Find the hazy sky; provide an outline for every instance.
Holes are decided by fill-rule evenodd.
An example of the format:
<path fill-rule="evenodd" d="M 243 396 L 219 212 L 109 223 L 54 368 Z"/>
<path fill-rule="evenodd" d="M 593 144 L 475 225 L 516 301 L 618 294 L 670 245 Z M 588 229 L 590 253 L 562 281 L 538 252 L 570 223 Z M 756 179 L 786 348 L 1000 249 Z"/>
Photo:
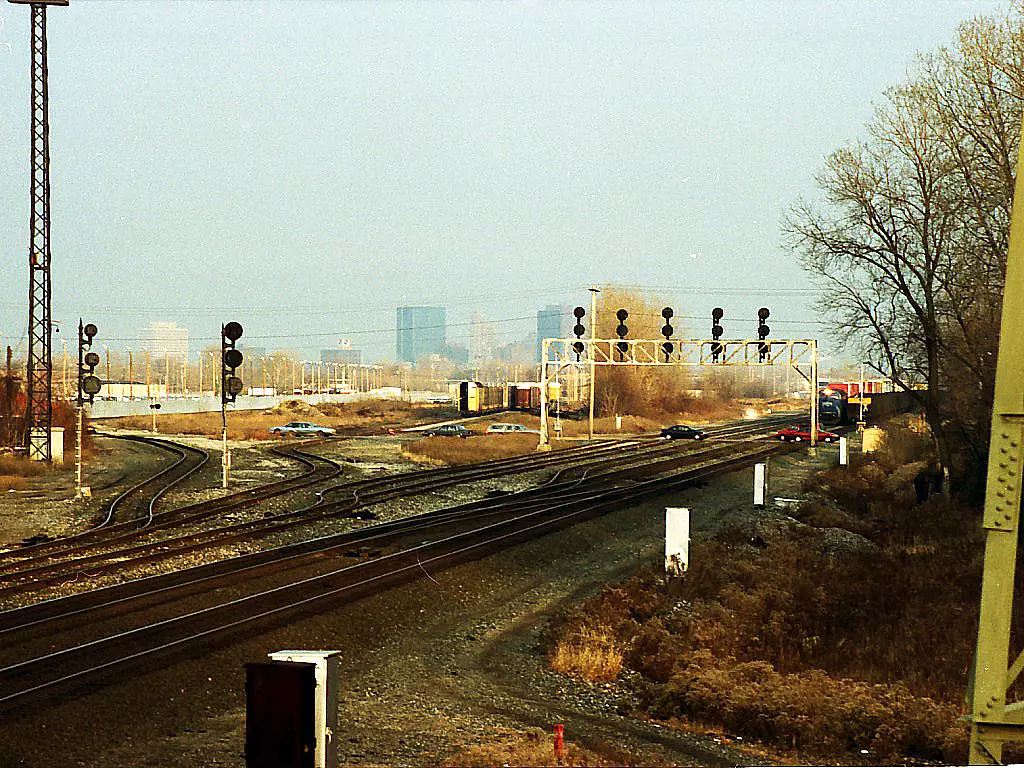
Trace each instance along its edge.
<path fill-rule="evenodd" d="M 1005 9 L 1008 3 L 945 0 L 665 2 L 413 2 L 166 0 L 75 0 L 48 13 L 52 179 L 53 316 L 70 342 L 79 316 L 100 326 L 98 341 L 123 350 L 153 320 L 172 320 L 191 329 L 193 351 L 217 339 L 221 322 L 240 321 L 249 345 L 295 349 L 308 356 L 346 336 L 371 356 L 393 356 L 396 304 L 446 304 L 451 342 L 466 344 L 472 310 L 497 321 L 498 336 L 511 341 L 533 331 L 535 310 L 548 303 L 587 304 L 587 284 L 625 283 L 652 288 L 691 321 L 675 324 L 703 336 L 711 306 L 724 306 L 726 336 L 752 335 L 758 305 L 771 307 L 773 336 L 828 338 L 809 308 L 815 295 L 780 237 L 780 216 L 800 196 L 814 196 L 813 176 L 829 152 L 858 135 L 885 87 L 903 81 L 916 53 L 950 43 L 959 22 Z M 24 355 L 28 307 L 29 8 L 0 5 L 0 179 L 0 329 L 3 344 L 18 342 Z"/>

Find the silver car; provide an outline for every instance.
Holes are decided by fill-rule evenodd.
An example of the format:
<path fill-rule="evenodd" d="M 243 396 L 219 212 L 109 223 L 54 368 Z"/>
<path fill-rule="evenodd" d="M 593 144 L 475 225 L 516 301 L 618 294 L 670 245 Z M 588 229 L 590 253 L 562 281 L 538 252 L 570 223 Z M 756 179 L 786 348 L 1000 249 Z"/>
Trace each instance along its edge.
<path fill-rule="evenodd" d="M 308 422 L 291 422 L 282 426 L 276 426 L 269 429 L 269 433 L 279 435 L 306 436 L 328 437 L 335 434 L 335 430 L 329 427 L 323 426 Z"/>

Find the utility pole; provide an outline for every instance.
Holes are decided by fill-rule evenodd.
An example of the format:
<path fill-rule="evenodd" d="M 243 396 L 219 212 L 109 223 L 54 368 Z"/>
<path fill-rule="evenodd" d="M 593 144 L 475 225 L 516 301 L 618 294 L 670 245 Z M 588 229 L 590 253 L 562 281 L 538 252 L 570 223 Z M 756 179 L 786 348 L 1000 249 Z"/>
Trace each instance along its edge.
<path fill-rule="evenodd" d="M 13 3 L 31 5 L 31 131 L 29 287 L 28 350 L 26 375 L 27 389 L 26 431 L 24 441 L 30 459 L 51 462 L 52 392 L 52 357 L 50 199 L 48 97 L 46 23 L 46 7 L 50 5 L 67 6 L 69 0 L 8 0 Z"/>

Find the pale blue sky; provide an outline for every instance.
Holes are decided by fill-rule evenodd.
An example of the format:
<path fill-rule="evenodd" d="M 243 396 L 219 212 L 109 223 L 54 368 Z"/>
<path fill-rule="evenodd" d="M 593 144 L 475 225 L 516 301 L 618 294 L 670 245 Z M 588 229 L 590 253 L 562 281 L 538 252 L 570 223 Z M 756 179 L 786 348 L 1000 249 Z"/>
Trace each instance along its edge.
<path fill-rule="evenodd" d="M 827 329 L 810 324 L 812 293 L 795 260 L 781 245 L 779 217 L 801 195 L 813 195 L 813 176 L 829 152 L 860 133 L 883 89 L 904 79 L 915 53 L 951 42 L 957 25 L 971 16 L 1004 10 L 1007 3 L 942 0 L 723 2 L 386 2 L 214 0 L 75 0 L 48 13 L 53 205 L 53 314 L 69 331 L 80 315 L 100 326 L 98 341 L 123 348 L 152 320 L 172 320 L 191 329 L 194 349 L 216 339 L 221 321 L 241 321 L 250 345 L 314 352 L 348 336 L 372 357 L 393 356 L 396 304 L 446 304 L 451 324 L 466 323 L 472 310 L 498 321 L 499 336 L 512 340 L 531 332 L 536 309 L 550 303 L 587 303 L 586 284 L 624 283 L 657 288 L 683 316 L 705 316 L 716 303 L 726 308 L 726 335 L 746 336 L 762 303 L 772 308 L 772 335 L 827 338 Z M 28 231 L 28 7 L 0 4 L 0 179 L 0 334 L 25 346 Z M 466 344 L 469 327 L 452 327 L 449 340 Z M 695 335 L 711 322 L 686 323 Z"/>

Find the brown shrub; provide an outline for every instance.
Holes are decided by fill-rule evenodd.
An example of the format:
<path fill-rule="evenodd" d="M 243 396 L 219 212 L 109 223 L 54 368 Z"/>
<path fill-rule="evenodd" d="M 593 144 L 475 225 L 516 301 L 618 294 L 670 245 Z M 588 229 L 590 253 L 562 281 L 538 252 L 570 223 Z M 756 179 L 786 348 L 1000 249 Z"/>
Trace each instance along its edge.
<path fill-rule="evenodd" d="M 45 462 L 32 461 L 23 456 L 17 456 L 9 455 L 0 455 L 0 475 L 20 478 L 38 476 L 45 473 L 47 469 Z"/>
<path fill-rule="evenodd" d="M 854 755 L 860 760 L 860 750 L 868 750 L 867 759 L 873 763 L 903 762 L 908 758 L 950 760 L 960 756 L 954 753 L 964 731 L 958 720 L 958 708 L 911 694 L 902 684 L 874 685 L 847 679 L 832 678 L 819 670 L 783 675 L 766 662 L 740 662 L 730 657 L 722 657 L 705 649 L 692 654 L 667 684 L 649 687 L 644 696 L 645 708 L 659 718 L 686 718 L 719 724 L 731 731 L 815 756 Z"/>
<path fill-rule="evenodd" d="M 550 653 L 549 664 L 554 671 L 573 677 L 593 682 L 604 682 L 614 680 L 622 669 L 623 653 L 615 632 L 608 626 L 583 626 L 576 629 L 571 635 L 563 636 L 555 645 Z"/>

